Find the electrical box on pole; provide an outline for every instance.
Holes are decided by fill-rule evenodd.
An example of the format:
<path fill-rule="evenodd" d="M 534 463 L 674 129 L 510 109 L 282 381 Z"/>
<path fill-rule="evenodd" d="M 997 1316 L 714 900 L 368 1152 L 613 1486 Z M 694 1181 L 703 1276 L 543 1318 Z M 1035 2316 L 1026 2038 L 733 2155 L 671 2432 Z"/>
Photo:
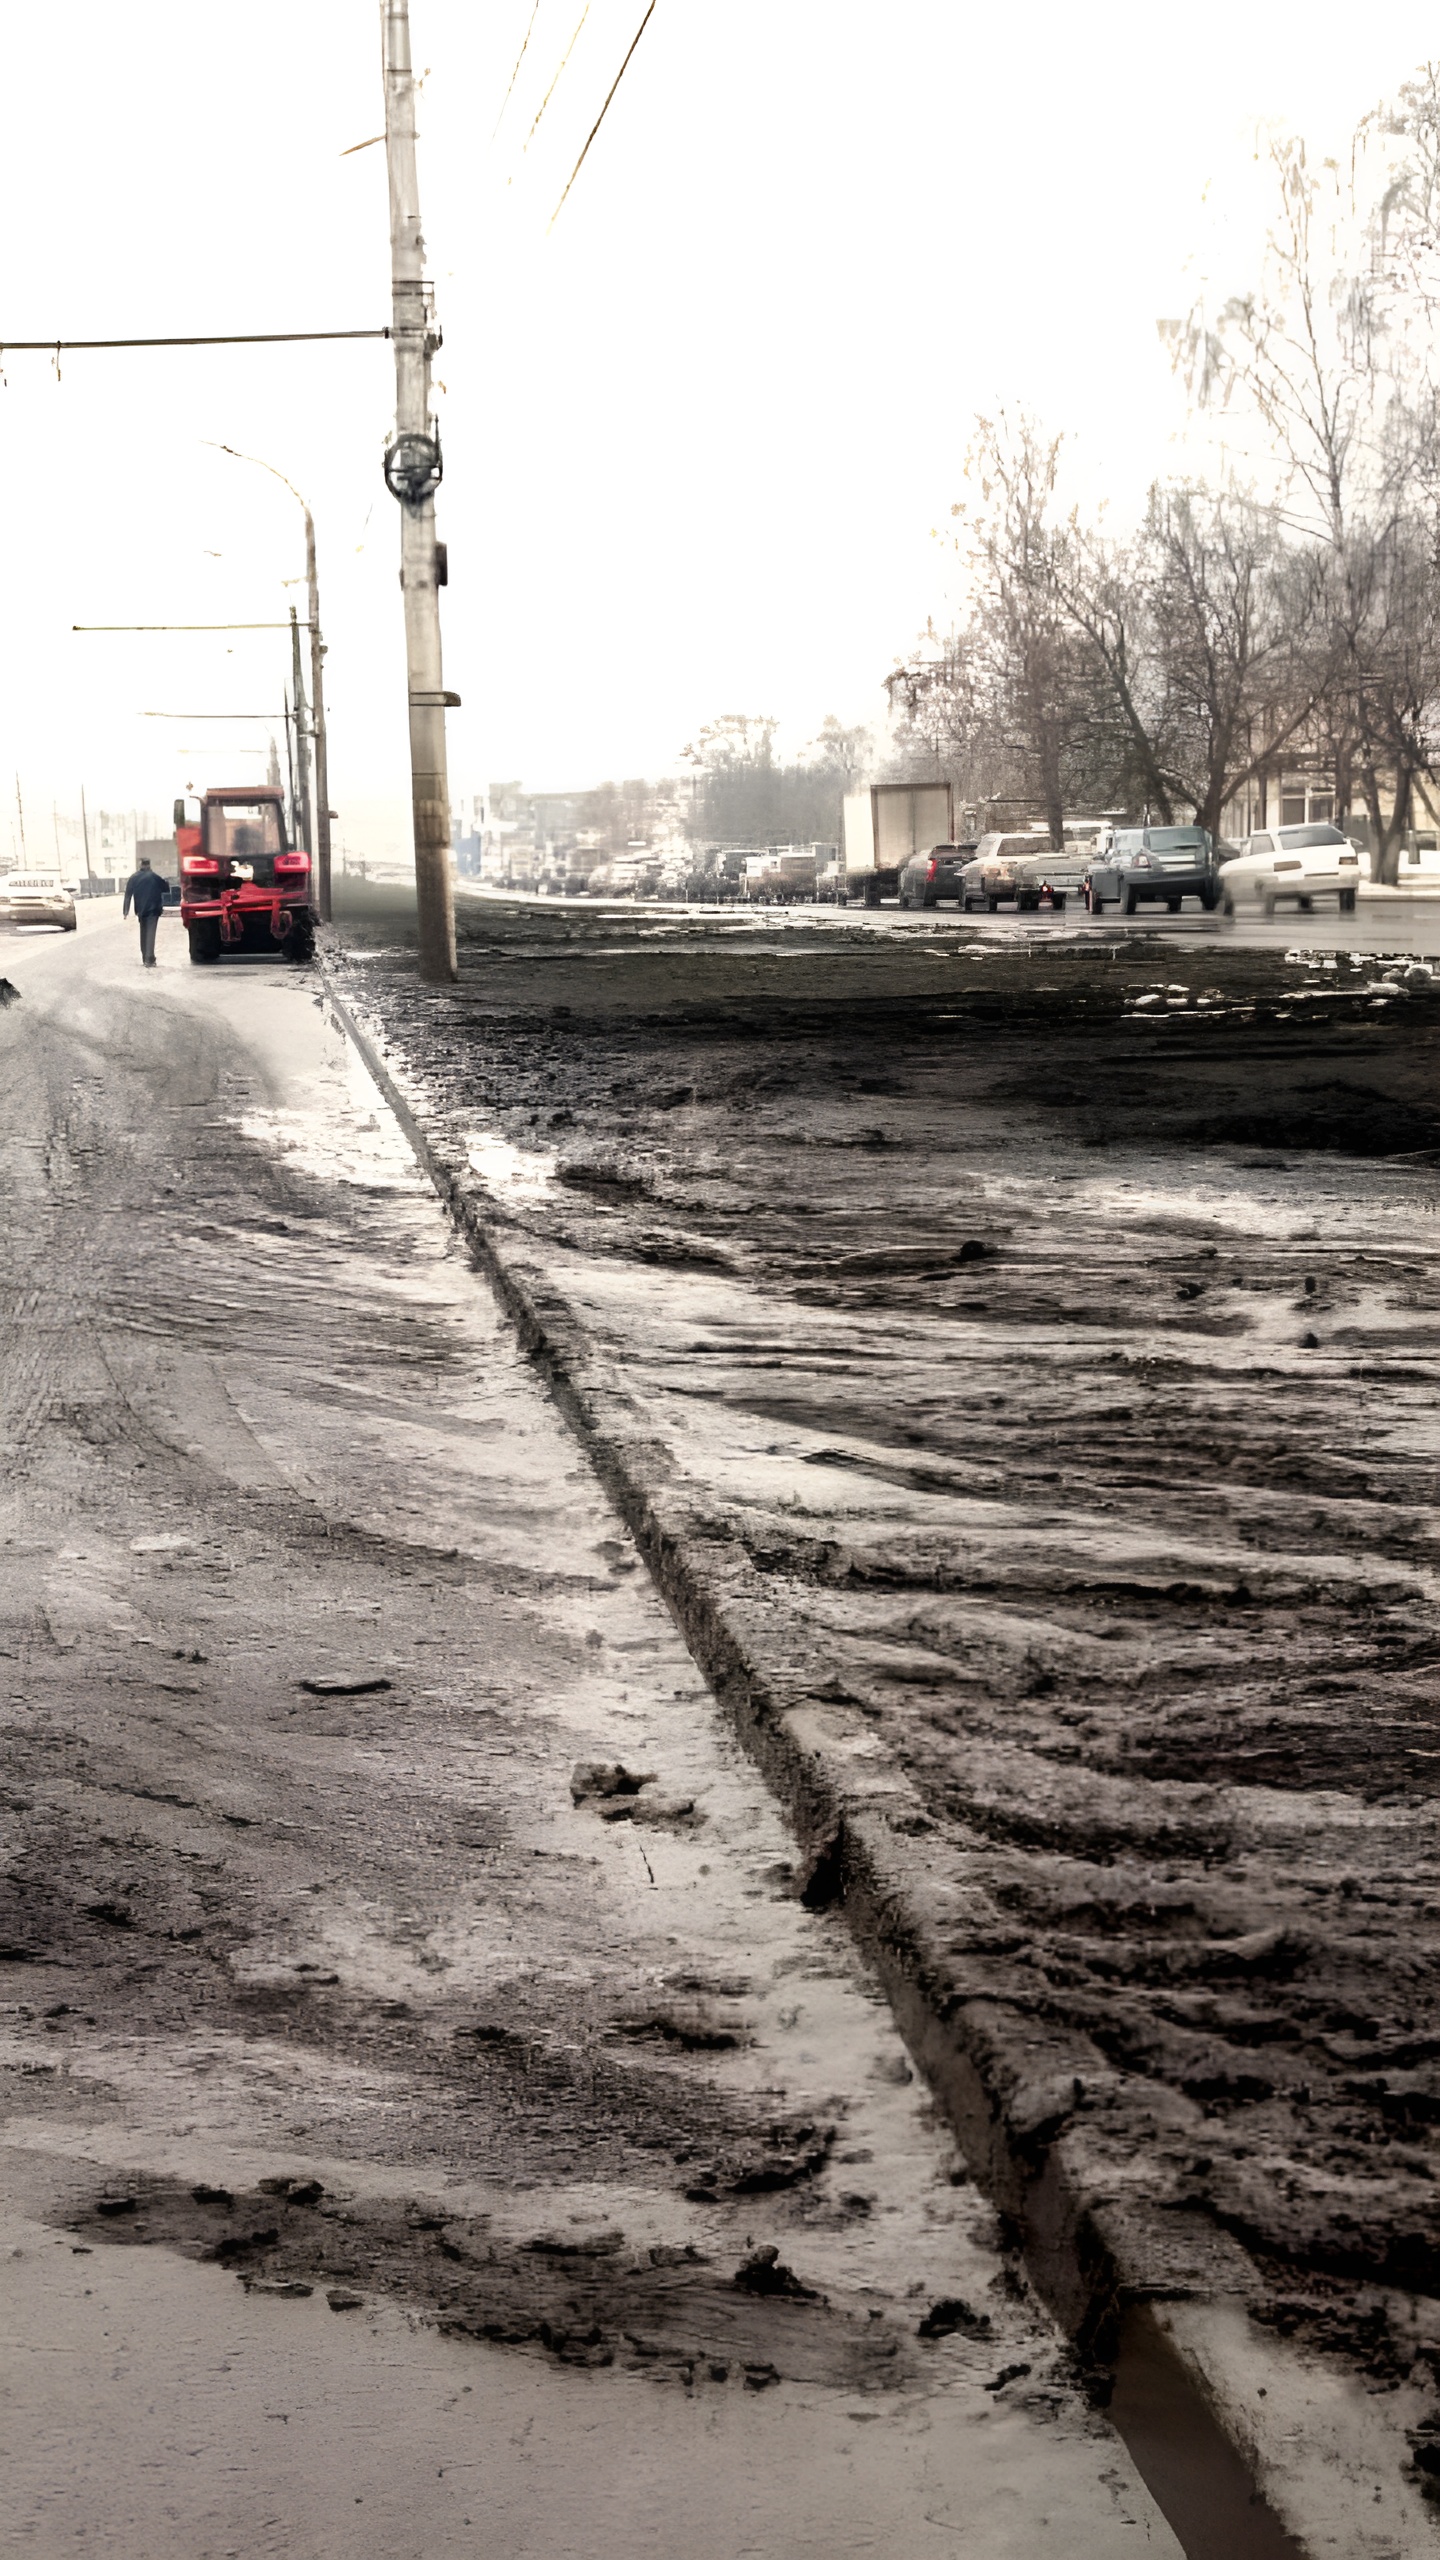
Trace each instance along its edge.
<path fill-rule="evenodd" d="M 440 343 L 424 261 L 417 181 L 414 89 L 407 0 L 381 0 L 386 135 L 392 254 L 392 324 L 396 377 L 396 427 L 385 457 L 385 481 L 401 508 L 401 569 L 407 653 L 413 828 L 421 977 L 431 983 L 448 983 L 457 975 L 445 713 L 459 698 L 444 691 L 438 595 L 440 562 L 435 527 L 435 493 L 443 473 L 440 441 L 431 409 L 431 360 Z"/>

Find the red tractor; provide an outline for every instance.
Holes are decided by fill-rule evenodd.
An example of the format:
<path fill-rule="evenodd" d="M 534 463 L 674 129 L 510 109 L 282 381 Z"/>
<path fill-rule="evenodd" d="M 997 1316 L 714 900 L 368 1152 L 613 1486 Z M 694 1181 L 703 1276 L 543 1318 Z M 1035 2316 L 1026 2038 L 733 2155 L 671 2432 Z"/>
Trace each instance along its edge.
<path fill-rule="evenodd" d="M 188 933 L 191 962 L 214 963 L 225 949 L 271 950 L 301 963 L 312 958 L 317 917 L 312 901 L 310 855 L 289 844 L 282 793 L 278 787 L 249 785 L 211 789 L 202 796 L 198 825 L 187 821 L 185 800 L 176 800 L 174 816 L 181 894 L 180 914 Z"/>

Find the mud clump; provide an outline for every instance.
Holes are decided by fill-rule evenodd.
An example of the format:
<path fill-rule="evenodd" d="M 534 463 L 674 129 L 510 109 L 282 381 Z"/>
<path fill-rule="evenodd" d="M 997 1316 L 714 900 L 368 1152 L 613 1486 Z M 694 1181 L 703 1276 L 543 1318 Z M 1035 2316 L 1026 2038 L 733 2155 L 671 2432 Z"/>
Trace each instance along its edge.
<path fill-rule="evenodd" d="M 793 2300 L 814 2300 L 819 2298 L 815 2289 L 806 2285 L 780 2259 L 778 2245 L 767 2245 L 756 2250 L 737 2271 L 733 2279 L 735 2286 L 743 2292 L 768 2298 L 782 2297 Z"/>
<path fill-rule="evenodd" d="M 958 2334 L 973 2338 L 987 2337 L 992 2333 L 993 2324 L 989 2315 L 977 2312 L 958 2296 L 938 2299 L 922 2317 L 917 2327 L 917 2337 L 927 2340 L 935 2340 Z"/>
<path fill-rule="evenodd" d="M 680 1831 L 694 1828 L 702 1819 L 693 1798 L 661 1795 L 650 1796 L 643 1792 L 657 1784 L 655 1772 L 633 1773 L 620 1764 L 582 1763 L 572 1773 L 570 1788 L 573 1803 L 592 1809 L 601 1821 Z"/>
<path fill-rule="evenodd" d="M 903 2343 L 888 2322 L 835 2307 L 781 2263 L 777 2246 L 757 2249 L 729 2279 L 692 2247 L 631 2248 L 620 2230 L 499 2239 L 484 2220 L 438 2215 L 415 2203 L 320 2197 L 315 2203 L 237 2192 L 229 2202 L 197 2202 L 193 2189 L 151 2178 L 138 2185 L 135 2217 L 117 2224 L 96 2200 L 73 2214 L 63 2226 L 75 2236 L 119 2246 L 163 2246 L 231 2270 L 248 2289 L 278 2299 L 300 2299 L 321 2288 L 332 2311 L 359 2309 L 372 2296 L 403 2301 L 452 2336 L 469 2336 L 588 2366 L 621 2364 L 663 2379 L 707 2369 L 715 2380 L 735 2376 L 756 2388 L 783 2378 L 857 2388 L 902 2381 L 911 2373 Z"/>
<path fill-rule="evenodd" d="M 631 1772 L 620 1763 L 580 1763 L 573 1770 L 570 1783 L 571 1798 L 576 1804 L 595 1803 L 632 1802 L 646 1787 L 655 1783 L 656 1772 Z"/>

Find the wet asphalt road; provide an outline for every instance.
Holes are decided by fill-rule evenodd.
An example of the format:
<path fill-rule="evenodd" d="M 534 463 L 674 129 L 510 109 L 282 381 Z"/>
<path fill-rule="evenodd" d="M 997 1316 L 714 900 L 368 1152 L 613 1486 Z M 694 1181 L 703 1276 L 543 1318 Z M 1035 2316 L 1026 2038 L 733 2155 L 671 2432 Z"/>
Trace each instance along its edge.
<path fill-rule="evenodd" d="M 462 914 L 479 915 L 488 904 L 507 906 L 520 916 L 533 907 L 557 914 L 639 916 L 655 920 L 703 917 L 761 931 L 782 927 L 920 935 L 959 928 L 966 936 L 1003 945 L 1015 938 L 1068 939 L 1107 944 L 1136 939 L 1222 953 L 1228 949 L 1284 952 L 1292 948 L 1440 955 L 1440 896 L 1404 892 L 1364 894 L 1354 914 L 1341 916 L 1333 899 L 1306 911 L 1285 907 L 1268 921 L 1258 909 L 1244 908 L 1233 918 L 1206 914 L 1193 899 L 1174 917 L 1156 906 L 1129 919 L 1113 909 L 1096 918 L 1074 903 L 1058 914 L 1043 910 L 1022 915 L 1007 909 L 996 915 L 965 915 L 952 903 L 930 910 L 901 910 L 893 899 L 874 909 L 798 905 L 787 909 L 747 908 L 736 903 L 710 908 L 681 906 L 667 901 L 540 900 L 525 894 L 478 894 L 461 882 L 458 895 Z"/>
<path fill-rule="evenodd" d="M 308 976 L 261 964 L 192 973 L 168 919 L 156 976 L 141 976 L 130 930 L 102 911 L 70 939 L 18 938 L 0 958 L 22 1001 L 0 1014 L 1 1309 L 0 1665 L 4 1678 L 3 2193 L 14 2434 L 8 2531 L 37 2560 L 90 2546 L 122 2560 L 253 2552 L 440 2560 L 452 2552 L 741 2560 L 963 2547 L 985 2560 L 1176 2549 L 1112 2432 L 1086 2408 L 1065 2354 L 932 2112 L 841 1923 L 796 1901 L 790 1839 L 724 1727 L 617 1521 L 505 1331 Z"/>

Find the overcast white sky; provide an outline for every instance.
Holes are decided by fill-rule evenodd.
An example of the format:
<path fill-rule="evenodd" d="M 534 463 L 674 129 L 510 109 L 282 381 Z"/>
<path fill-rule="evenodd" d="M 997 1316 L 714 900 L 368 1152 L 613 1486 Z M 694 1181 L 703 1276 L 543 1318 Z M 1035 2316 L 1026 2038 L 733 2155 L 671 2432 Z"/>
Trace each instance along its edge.
<path fill-rule="evenodd" d="M 927 0 L 660 0 L 609 119 L 553 232 L 553 206 L 643 10 L 635 1 L 540 0 L 519 82 L 493 133 L 533 0 L 411 0 L 422 95 L 421 183 L 442 327 L 447 680 L 465 701 L 450 723 L 455 798 L 505 774 L 553 788 L 668 768 L 704 719 L 723 710 L 772 711 L 796 745 L 827 715 L 870 718 L 883 673 L 948 596 L 944 533 L 974 410 L 1024 401 L 1076 435 L 1089 483 L 1123 510 L 1165 460 L 1183 421 L 1154 325 L 1189 302 L 1199 271 L 1243 283 L 1260 244 L 1256 125 L 1274 118 L 1331 152 L 1434 43 L 1433 11 L 1406 0 L 1370 12 L 1317 0 L 1211 0 L 1203 12 L 1114 0 L 978 10 Z M 52 803 L 167 808 L 178 788 L 260 770 L 264 729 L 167 723 L 144 712 L 270 710 L 286 673 L 283 640 L 73 638 L 73 622 L 253 620 L 286 611 L 302 561 L 299 511 L 275 482 L 207 448 L 207 438 L 265 456 L 305 490 L 317 517 L 331 698 L 333 799 L 356 846 L 395 837 L 408 790 L 395 509 L 378 476 L 394 396 L 389 348 L 376 345 L 116 356 L 6 355 L 0 401 L 0 850 L 19 771 L 33 856 Z M 7 17 L 0 193 L 7 259 L 0 338 L 379 325 L 389 318 L 383 149 L 340 155 L 383 123 L 373 0 L 153 0 L 139 11 L 84 1 Z M 532 136 L 533 120 L 578 25 L 579 39 Z"/>

